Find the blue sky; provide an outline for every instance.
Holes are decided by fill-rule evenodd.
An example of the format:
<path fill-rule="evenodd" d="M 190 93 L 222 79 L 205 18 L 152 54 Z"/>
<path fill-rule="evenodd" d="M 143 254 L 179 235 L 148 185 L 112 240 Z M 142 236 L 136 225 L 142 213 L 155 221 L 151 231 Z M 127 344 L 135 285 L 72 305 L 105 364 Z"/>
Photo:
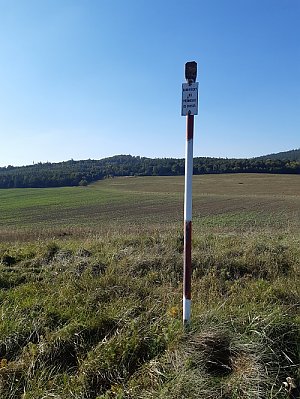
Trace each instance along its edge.
<path fill-rule="evenodd" d="M 180 115 L 181 99 L 181 85 L 184 81 L 184 63 L 195 59 L 198 65 L 199 97 L 199 114 L 195 119 L 194 156 L 247 157 L 300 148 L 300 0 L 294 0 L 52 0 L 0 0 L 0 165 L 22 165 L 48 161 L 53 162 L 71 159 L 97 159 L 118 154 L 128 154 L 152 157 L 184 157 L 185 143 L 185 118 Z"/>

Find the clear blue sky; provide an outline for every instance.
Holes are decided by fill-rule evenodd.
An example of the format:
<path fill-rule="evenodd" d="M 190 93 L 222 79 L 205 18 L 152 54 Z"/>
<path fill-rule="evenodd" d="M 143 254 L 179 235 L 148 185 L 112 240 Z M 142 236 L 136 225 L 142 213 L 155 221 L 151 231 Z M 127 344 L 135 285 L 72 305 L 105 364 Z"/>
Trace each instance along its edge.
<path fill-rule="evenodd" d="M 71 159 L 97 159 L 118 154 L 128 154 L 152 157 L 184 157 L 185 137 L 185 118 L 180 116 L 181 98 L 181 85 L 184 80 L 184 63 L 193 60 L 198 62 L 199 100 L 199 114 L 195 119 L 194 156 L 247 157 L 300 148 L 300 0 L 64 0 L 0 0 L 0 165 L 21 165 L 47 161 L 53 162 Z"/>

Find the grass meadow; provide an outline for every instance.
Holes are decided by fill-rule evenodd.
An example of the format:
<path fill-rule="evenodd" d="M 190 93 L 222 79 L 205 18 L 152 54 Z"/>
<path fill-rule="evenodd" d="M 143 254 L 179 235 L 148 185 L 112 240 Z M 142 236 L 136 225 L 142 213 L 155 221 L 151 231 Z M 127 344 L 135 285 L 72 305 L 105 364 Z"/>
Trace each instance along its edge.
<path fill-rule="evenodd" d="M 193 182 L 193 243 L 192 322 L 187 330 L 182 327 L 181 317 L 183 242 L 183 177 L 139 177 L 107 179 L 85 187 L 38 189 L 9 189 L 0 191 L 0 395 L 3 399 L 82 399 L 137 398 L 270 399 L 299 398 L 300 379 L 300 175 L 235 174 L 195 176 Z"/>

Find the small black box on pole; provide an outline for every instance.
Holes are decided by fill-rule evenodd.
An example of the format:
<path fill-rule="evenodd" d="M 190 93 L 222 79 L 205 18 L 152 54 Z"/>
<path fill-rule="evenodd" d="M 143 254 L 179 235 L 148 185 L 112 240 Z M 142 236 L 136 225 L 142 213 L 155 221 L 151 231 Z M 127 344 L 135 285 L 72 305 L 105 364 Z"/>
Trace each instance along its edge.
<path fill-rule="evenodd" d="M 186 79 L 188 83 L 193 83 L 196 81 L 197 73 L 197 63 L 194 61 L 190 61 L 192 62 L 187 62 L 185 65 L 185 79 Z"/>

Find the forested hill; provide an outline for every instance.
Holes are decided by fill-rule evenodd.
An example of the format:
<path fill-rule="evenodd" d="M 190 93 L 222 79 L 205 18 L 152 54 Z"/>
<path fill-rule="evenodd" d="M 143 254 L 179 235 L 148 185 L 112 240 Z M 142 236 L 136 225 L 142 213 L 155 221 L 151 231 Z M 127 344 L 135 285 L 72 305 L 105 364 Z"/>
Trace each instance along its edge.
<path fill-rule="evenodd" d="M 99 160 L 85 160 L 77 161 L 71 160 L 58 163 L 40 163 L 28 166 L 18 167 L 9 166 L 0 168 L 0 188 L 46 187 L 72 186 L 83 185 L 108 177 L 121 176 L 155 176 L 184 175 L 184 159 L 165 158 L 161 159 L 157 158 L 154 159 L 136 156 L 126 155 L 119 155 Z M 246 173 L 285 173 L 300 174 L 300 161 L 285 159 L 256 158 L 250 159 L 231 159 L 198 157 L 194 159 L 194 174 Z"/>
<path fill-rule="evenodd" d="M 296 161 L 300 162 L 300 149 L 296 149 L 294 150 L 286 151 L 273 154 L 265 155 L 254 159 L 260 159 L 267 160 L 265 159 L 278 160 L 283 160 Z"/>

